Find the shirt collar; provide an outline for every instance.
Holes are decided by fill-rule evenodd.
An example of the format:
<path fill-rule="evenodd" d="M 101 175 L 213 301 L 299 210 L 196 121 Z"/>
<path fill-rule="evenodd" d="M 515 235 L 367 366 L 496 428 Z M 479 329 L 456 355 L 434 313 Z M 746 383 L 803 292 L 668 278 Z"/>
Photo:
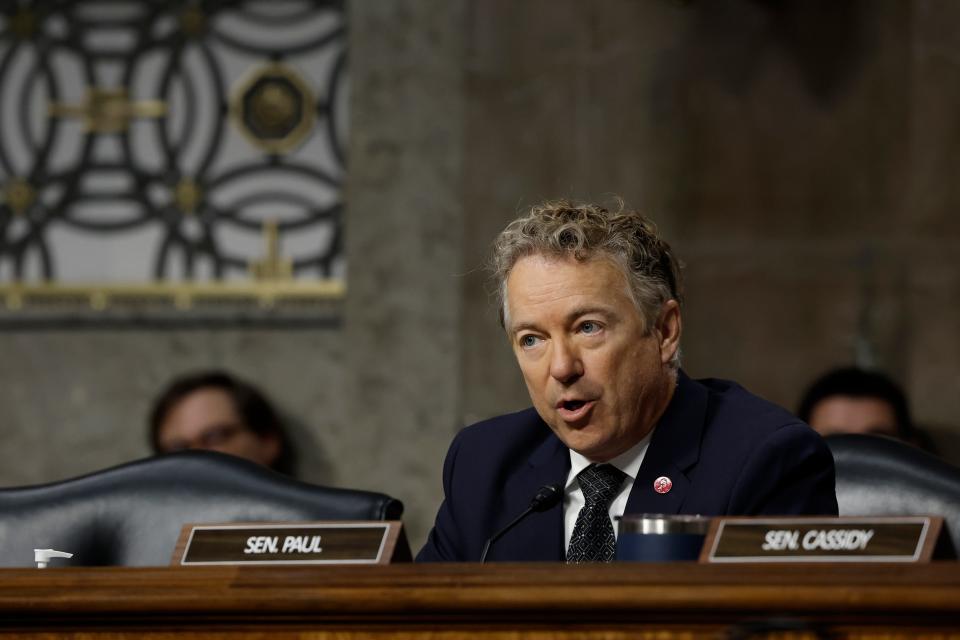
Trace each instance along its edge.
<path fill-rule="evenodd" d="M 620 470 L 632 480 L 635 480 L 651 440 L 654 428 L 638 443 L 623 453 L 610 460 L 605 464 L 609 464 Z M 565 489 L 569 488 L 576 479 L 579 473 L 593 462 L 574 450 L 569 449 L 571 467 Z"/>

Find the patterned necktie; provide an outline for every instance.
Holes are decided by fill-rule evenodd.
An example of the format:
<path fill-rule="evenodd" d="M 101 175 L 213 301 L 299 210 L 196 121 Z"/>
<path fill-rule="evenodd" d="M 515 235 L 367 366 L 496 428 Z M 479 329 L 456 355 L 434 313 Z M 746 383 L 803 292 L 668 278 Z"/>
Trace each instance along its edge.
<path fill-rule="evenodd" d="M 586 502 L 579 512 L 571 538 L 567 556 L 567 563 L 600 562 L 609 562 L 613 560 L 616 541 L 609 513 L 610 504 L 619 492 L 625 474 L 617 468 L 607 464 L 587 466 L 577 477 Z"/>

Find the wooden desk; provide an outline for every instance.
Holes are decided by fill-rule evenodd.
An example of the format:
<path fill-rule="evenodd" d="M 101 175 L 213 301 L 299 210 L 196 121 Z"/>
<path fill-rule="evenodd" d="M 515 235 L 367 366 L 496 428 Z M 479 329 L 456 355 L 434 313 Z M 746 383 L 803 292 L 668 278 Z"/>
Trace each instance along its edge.
<path fill-rule="evenodd" d="M 560 565 L 400 565 L 381 567 L 267 567 L 10 569 L 0 570 L 0 636 L 96 638 L 330 638 L 431 639 L 480 638 L 570 638 L 622 639 L 725 638 L 740 625 L 777 619 L 792 624 L 815 624 L 844 638 L 960 638 L 960 563 L 937 563 L 929 565 L 663 565 L 623 564 L 581 567 Z M 801 632 L 776 637 L 815 637 Z"/>

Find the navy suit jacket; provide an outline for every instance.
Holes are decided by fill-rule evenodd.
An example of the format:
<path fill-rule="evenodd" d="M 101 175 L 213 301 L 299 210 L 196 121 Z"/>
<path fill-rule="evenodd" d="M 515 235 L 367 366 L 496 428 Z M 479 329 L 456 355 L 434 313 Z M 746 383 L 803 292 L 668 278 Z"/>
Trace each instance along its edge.
<path fill-rule="evenodd" d="M 837 515 L 833 456 L 818 434 L 787 411 L 752 394 L 733 382 L 718 380 L 693 381 L 681 371 L 673 398 L 658 423 L 628 499 L 625 513 L 728 515 Z M 488 420 L 463 429 L 453 441 L 443 466 L 444 499 L 426 544 L 417 556 L 417 561 L 478 561 L 485 541 L 526 509 L 539 487 L 548 484 L 564 485 L 570 468 L 569 450 L 532 409 Z M 562 504 L 531 515 L 491 546 L 489 561 L 564 561 Z M 654 480 L 665 475 L 674 482 L 671 491 L 661 495 L 654 490 Z"/>

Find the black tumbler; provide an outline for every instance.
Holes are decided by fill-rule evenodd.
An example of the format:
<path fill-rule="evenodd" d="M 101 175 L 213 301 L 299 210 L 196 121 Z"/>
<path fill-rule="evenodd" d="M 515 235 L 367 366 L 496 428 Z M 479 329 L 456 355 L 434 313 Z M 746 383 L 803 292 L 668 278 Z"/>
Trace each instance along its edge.
<path fill-rule="evenodd" d="M 712 518 L 695 515 L 625 514 L 618 519 L 618 536 L 615 559 L 619 561 L 659 562 L 682 561 L 697 561 Z"/>

